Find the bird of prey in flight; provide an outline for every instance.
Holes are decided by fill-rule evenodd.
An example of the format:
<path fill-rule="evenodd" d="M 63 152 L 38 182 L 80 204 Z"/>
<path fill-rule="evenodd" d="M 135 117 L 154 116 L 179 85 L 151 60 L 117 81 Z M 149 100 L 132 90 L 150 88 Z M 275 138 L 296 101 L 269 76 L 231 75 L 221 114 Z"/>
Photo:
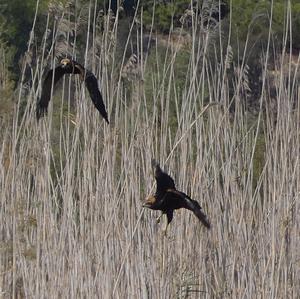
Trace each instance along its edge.
<path fill-rule="evenodd" d="M 63 58 L 57 68 L 49 70 L 44 81 L 42 89 L 42 93 L 40 99 L 38 100 L 36 113 L 37 119 L 43 116 L 47 111 L 48 105 L 51 97 L 51 93 L 52 81 L 53 79 L 53 86 L 66 74 L 79 74 L 82 81 L 84 81 L 89 93 L 92 100 L 96 108 L 100 113 L 107 123 L 109 123 L 107 114 L 106 110 L 101 93 L 100 93 L 97 80 L 94 74 L 86 69 L 81 65 L 75 61 L 67 58 Z"/>
<path fill-rule="evenodd" d="M 211 225 L 206 216 L 202 211 L 200 206 L 198 202 L 192 199 L 186 194 L 176 189 L 174 181 L 168 174 L 162 171 L 158 163 L 153 160 L 152 165 L 157 186 L 155 194 L 148 197 L 145 202 L 143 206 L 149 208 L 153 210 L 158 210 L 163 211 L 161 215 L 157 220 L 163 215 L 166 214 L 167 220 L 166 228 L 164 229 L 165 235 L 169 224 L 173 218 L 173 213 L 175 209 L 185 208 L 193 212 L 200 221 L 205 227 L 209 229 Z"/>

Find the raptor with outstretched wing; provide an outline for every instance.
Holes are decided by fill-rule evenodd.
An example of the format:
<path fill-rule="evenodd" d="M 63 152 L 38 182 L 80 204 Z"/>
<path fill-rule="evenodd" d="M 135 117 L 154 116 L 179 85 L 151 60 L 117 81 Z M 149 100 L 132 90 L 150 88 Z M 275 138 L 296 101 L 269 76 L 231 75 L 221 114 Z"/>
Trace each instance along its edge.
<path fill-rule="evenodd" d="M 51 98 L 52 83 L 54 87 L 58 81 L 66 74 L 79 74 L 81 79 L 85 81 L 85 84 L 89 92 L 91 98 L 96 108 L 100 113 L 107 123 L 109 123 L 107 114 L 103 99 L 99 89 L 97 80 L 93 73 L 87 70 L 81 65 L 75 61 L 67 58 L 61 60 L 60 65 L 53 69 L 49 70 L 44 81 L 42 89 L 42 93 L 40 99 L 38 100 L 36 112 L 37 119 L 43 116 L 47 111 L 48 105 Z"/>
<path fill-rule="evenodd" d="M 154 169 L 154 174 L 157 184 L 157 188 L 155 194 L 148 197 L 145 202 L 143 206 L 154 210 L 159 210 L 163 212 L 161 216 L 165 214 L 167 217 L 167 224 L 165 229 L 165 233 L 169 224 L 172 221 L 173 217 L 174 210 L 184 208 L 192 211 L 199 220 L 208 230 L 211 226 L 206 216 L 203 212 L 198 202 L 192 199 L 184 193 L 177 190 L 175 186 L 174 180 L 166 173 L 162 171 L 158 163 L 153 160 L 152 165 Z"/>

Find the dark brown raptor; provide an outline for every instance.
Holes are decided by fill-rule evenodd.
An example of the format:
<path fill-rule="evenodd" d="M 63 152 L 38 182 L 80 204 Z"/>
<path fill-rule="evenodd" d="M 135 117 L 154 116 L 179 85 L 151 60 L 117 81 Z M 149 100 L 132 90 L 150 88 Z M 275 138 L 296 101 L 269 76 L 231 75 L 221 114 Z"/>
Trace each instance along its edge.
<path fill-rule="evenodd" d="M 86 69 L 81 65 L 75 61 L 67 58 L 61 60 L 60 65 L 53 69 L 49 70 L 44 81 L 42 89 L 42 93 L 37 105 L 36 115 L 38 119 L 44 115 L 47 111 L 48 105 L 51 98 L 52 79 L 53 81 L 53 86 L 66 74 L 79 74 L 81 79 L 84 81 L 91 98 L 96 108 L 100 113 L 107 123 L 109 123 L 107 114 L 106 110 L 101 93 L 100 93 L 97 80 L 94 74 Z"/>
<path fill-rule="evenodd" d="M 155 210 L 161 210 L 162 214 L 159 218 L 165 213 L 167 217 L 167 224 L 165 229 L 165 233 L 169 224 L 173 218 L 173 213 L 175 209 L 185 208 L 192 211 L 205 227 L 209 229 L 211 227 L 210 223 L 207 219 L 206 215 L 202 212 L 201 208 L 198 202 L 192 199 L 186 194 L 176 189 L 174 181 L 168 174 L 162 171 L 158 163 L 153 160 L 152 162 L 152 166 L 154 169 L 154 173 L 157 185 L 157 188 L 155 194 L 148 197 L 145 202 L 143 206 Z"/>

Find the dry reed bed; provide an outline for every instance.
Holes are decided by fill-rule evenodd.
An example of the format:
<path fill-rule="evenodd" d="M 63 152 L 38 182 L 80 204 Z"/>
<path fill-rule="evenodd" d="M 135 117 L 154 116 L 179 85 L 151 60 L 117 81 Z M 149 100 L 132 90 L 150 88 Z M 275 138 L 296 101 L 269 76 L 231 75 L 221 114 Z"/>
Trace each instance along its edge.
<path fill-rule="evenodd" d="M 262 92 L 260 115 L 253 120 L 242 104 L 244 100 L 243 86 L 244 66 L 241 66 L 234 85 L 235 97 L 229 98 L 226 63 L 231 59 L 228 54 L 219 65 L 216 57 L 206 55 L 211 43 L 209 33 L 199 35 L 199 28 L 194 28 L 192 35 L 191 54 L 183 90 L 176 88 L 177 75 L 175 69 L 180 46 L 170 42 L 165 52 L 165 63 L 160 65 L 159 40 L 151 53 L 158 65 L 149 64 L 147 56 L 138 62 L 140 76 L 126 84 L 132 91 L 127 91 L 123 79 L 115 74 L 119 64 L 114 57 L 116 28 L 106 31 L 99 37 L 103 45 L 100 57 L 92 56 L 94 62 L 91 67 L 100 80 L 112 125 L 107 126 L 94 109 L 86 92 L 78 80 L 64 78 L 62 99 L 75 97 L 77 109 L 63 110 L 59 100 L 54 102 L 53 110 L 60 109 L 58 122 L 54 123 L 51 106 L 47 117 L 37 124 L 34 113 L 37 90 L 29 90 L 24 115 L 18 113 L 22 96 L 20 95 L 12 127 L 1 124 L 3 140 L 0 147 L 1 239 L 1 296 L 5 298 L 23 296 L 30 298 L 296 298 L 300 292 L 299 273 L 299 165 L 300 112 L 297 88 L 285 87 L 281 78 L 275 83 L 279 93 L 276 99 L 278 114 L 272 113 L 266 92 Z M 178 186 L 199 201 L 212 222 L 212 230 L 207 232 L 188 211 L 178 211 L 165 239 L 161 233 L 161 226 L 155 223 L 156 212 L 142 210 L 141 202 L 154 188 L 150 161 L 154 156 L 175 178 Z M 261 171 L 254 179 L 254 158 L 258 150 L 262 150 Z M 32 70 L 33 82 L 40 81 L 43 67 L 38 61 L 38 67 Z M 230 102 L 235 102 L 235 111 L 229 113 Z M 216 101 L 221 104 L 207 107 L 207 103 Z M 94 41 L 97 35 L 86 39 Z M 92 43 L 91 52 L 97 52 Z M 146 94 L 146 85 L 152 90 Z M 139 30 L 136 36 L 144 36 Z M 127 61 L 124 53 L 123 64 Z"/>

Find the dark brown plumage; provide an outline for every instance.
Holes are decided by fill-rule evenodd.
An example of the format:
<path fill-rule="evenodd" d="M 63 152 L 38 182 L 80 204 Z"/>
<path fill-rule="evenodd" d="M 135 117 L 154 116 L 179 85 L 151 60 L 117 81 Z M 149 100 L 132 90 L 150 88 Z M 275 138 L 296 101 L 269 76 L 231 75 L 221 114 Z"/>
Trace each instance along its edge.
<path fill-rule="evenodd" d="M 175 209 L 185 208 L 192 211 L 205 227 L 209 229 L 210 228 L 210 224 L 205 214 L 201 210 L 201 208 L 198 202 L 192 199 L 184 193 L 177 190 L 175 186 L 174 180 L 166 173 L 162 171 L 159 165 L 154 161 L 152 161 L 152 165 L 154 169 L 154 173 L 157 185 L 156 193 L 147 198 L 145 204 L 142 206 L 155 210 L 162 210 L 162 215 L 166 213 L 167 219 L 167 225 L 165 231 L 173 218 L 173 213 Z"/>
<path fill-rule="evenodd" d="M 52 79 L 53 81 L 53 87 L 61 79 L 63 75 L 68 74 L 79 74 L 81 79 L 85 81 L 85 84 L 92 100 L 96 108 L 100 113 L 107 123 L 109 123 L 107 114 L 101 93 L 100 93 L 97 80 L 93 73 L 87 70 L 81 65 L 75 61 L 66 58 L 61 60 L 60 65 L 54 69 L 49 70 L 44 81 L 42 89 L 42 94 L 37 104 L 37 108 L 36 113 L 37 119 L 43 116 L 47 111 L 48 105 L 51 98 Z"/>

